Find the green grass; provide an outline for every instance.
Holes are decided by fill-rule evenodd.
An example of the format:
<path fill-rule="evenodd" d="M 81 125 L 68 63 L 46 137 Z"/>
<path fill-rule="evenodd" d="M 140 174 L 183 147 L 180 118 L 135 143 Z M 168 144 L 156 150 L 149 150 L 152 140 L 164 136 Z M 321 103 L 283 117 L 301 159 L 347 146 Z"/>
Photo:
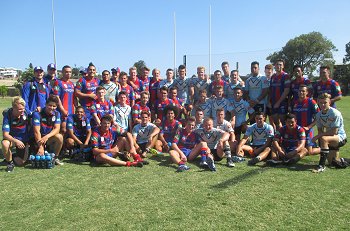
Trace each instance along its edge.
<path fill-rule="evenodd" d="M 16 167 L 13 173 L 5 173 L 5 166 L 0 166 L 0 212 L 1 230 L 215 230 L 348 230 L 350 224 L 349 169 L 340 170 L 328 169 L 323 174 L 313 174 L 309 171 L 318 163 L 318 157 L 307 157 L 294 167 L 280 167 L 276 168 L 264 167 L 262 163 L 252 168 L 243 163 L 237 164 L 233 170 L 224 166 L 225 162 L 217 164 L 218 172 L 214 173 L 201 170 L 196 163 L 190 164 L 191 170 L 183 173 L 175 173 L 176 166 L 170 163 L 168 156 L 152 158 L 149 165 L 142 168 L 108 167 L 91 167 L 87 162 L 80 165 L 66 162 L 64 166 L 48 170 L 42 170 Z M 337 107 L 343 112 L 347 132 L 350 127 L 350 115 L 345 108 L 350 102 L 350 97 L 344 97 Z M 341 156 L 349 157 L 349 144 L 341 149 Z M 3 107 L 5 102 L 0 101 Z"/>

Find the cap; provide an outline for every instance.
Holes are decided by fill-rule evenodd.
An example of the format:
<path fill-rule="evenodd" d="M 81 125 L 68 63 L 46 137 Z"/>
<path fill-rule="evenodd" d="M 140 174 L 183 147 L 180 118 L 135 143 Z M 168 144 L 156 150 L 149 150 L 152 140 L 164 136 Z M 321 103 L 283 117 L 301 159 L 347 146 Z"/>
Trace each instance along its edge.
<path fill-rule="evenodd" d="M 55 69 L 56 71 L 56 65 L 54 63 L 50 63 L 47 67 L 49 69 Z"/>
<path fill-rule="evenodd" d="M 83 68 L 81 69 L 80 70 L 81 75 L 82 74 L 86 74 L 87 72 L 87 68 Z"/>
<path fill-rule="evenodd" d="M 114 67 L 116 68 L 112 68 L 111 71 L 114 72 L 120 73 L 121 72 L 119 67 Z"/>
<path fill-rule="evenodd" d="M 44 71 L 42 67 L 41 66 L 37 66 L 35 67 L 34 68 L 34 72 L 42 70 L 40 71 Z"/>

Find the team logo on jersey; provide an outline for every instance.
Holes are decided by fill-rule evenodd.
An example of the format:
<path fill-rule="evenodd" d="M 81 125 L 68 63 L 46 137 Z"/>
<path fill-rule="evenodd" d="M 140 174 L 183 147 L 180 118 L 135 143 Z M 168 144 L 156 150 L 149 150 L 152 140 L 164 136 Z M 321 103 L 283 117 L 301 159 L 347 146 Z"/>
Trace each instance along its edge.
<path fill-rule="evenodd" d="M 82 121 L 82 126 L 86 126 L 86 122 L 84 121 Z"/>
<path fill-rule="evenodd" d="M 320 90 L 321 90 L 321 86 L 317 86 L 317 89 Z"/>
<path fill-rule="evenodd" d="M 52 118 L 53 123 L 56 119 L 56 117 L 54 115 Z"/>
<path fill-rule="evenodd" d="M 5 127 L 3 128 L 9 128 L 11 127 L 7 124 L 3 126 Z"/>
<path fill-rule="evenodd" d="M 27 119 L 26 115 L 24 115 L 22 116 L 23 120 L 26 120 Z"/>
<path fill-rule="evenodd" d="M 68 88 L 67 84 L 62 85 L 65 87 L 63 88 Z"/>
<path fill-rule="evenodd" d="M 100 104 L 96 104 L 96 107 L 99 108 L 100 108 Z"/>

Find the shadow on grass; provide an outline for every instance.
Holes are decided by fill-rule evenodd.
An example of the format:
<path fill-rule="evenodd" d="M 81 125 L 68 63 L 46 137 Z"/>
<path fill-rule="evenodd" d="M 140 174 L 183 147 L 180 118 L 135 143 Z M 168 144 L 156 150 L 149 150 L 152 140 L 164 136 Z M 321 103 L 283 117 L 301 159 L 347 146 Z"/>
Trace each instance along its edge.
<path fill-rule="evenodd" d="M 213 189 L 219 189 L 219 190 L 228 188 L 229 187 L 234 186 L 244 181 L 249 178 L 254 177 L 252 176 L 258 175 L 270 169 L 271 168 L 267 168 L 263 167 L 265 168 L 255 168 L 248 171 L 240 175 L 227 180 L 223 182 L 212 186 Z"/>

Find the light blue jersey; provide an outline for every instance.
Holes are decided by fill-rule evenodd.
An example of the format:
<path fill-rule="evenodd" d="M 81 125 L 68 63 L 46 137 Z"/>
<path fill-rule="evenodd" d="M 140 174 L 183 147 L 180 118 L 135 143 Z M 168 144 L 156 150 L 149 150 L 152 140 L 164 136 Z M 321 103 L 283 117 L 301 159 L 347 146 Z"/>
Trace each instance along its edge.
<path fill-rule="evenodd" d="M 251 113 L 250 114 L 254 113 L 254 109 L 250 107 L 249 103 L 246 101 L 242 99 L 239 101 L 233 101 L 232 106 L 235 117 L 235 127 L 238 127 L 242 125 L 247 119 L 247 112 Z"/>
<path fill-rule="evenodd" d="M 316 126 L 326 131 L 327 131 L 333 128 L 338 128 L 338 132 L 337 134 L 339 137 L 339 142 L 340 142 L 346 139 L 346 134 L 344 128 L 343 118 L 340 112 L 336 109 L 331 107 L 324 115 L 321 111 L 316 114 Z"/>
<path fill-rule="evenodd" d="M 261 128 L 256 125 L 258 124 L 254 123 L 253 125 L 249 126 L 245 134 L 245 136 L 249 137 L 252 136 L 252 145 L 257 146 L 263 145 L 266 143 L 268 138 L 273 138 L 274 136 L 274 131 L 272 126 L 264 122 L 263 126 Z"/>

